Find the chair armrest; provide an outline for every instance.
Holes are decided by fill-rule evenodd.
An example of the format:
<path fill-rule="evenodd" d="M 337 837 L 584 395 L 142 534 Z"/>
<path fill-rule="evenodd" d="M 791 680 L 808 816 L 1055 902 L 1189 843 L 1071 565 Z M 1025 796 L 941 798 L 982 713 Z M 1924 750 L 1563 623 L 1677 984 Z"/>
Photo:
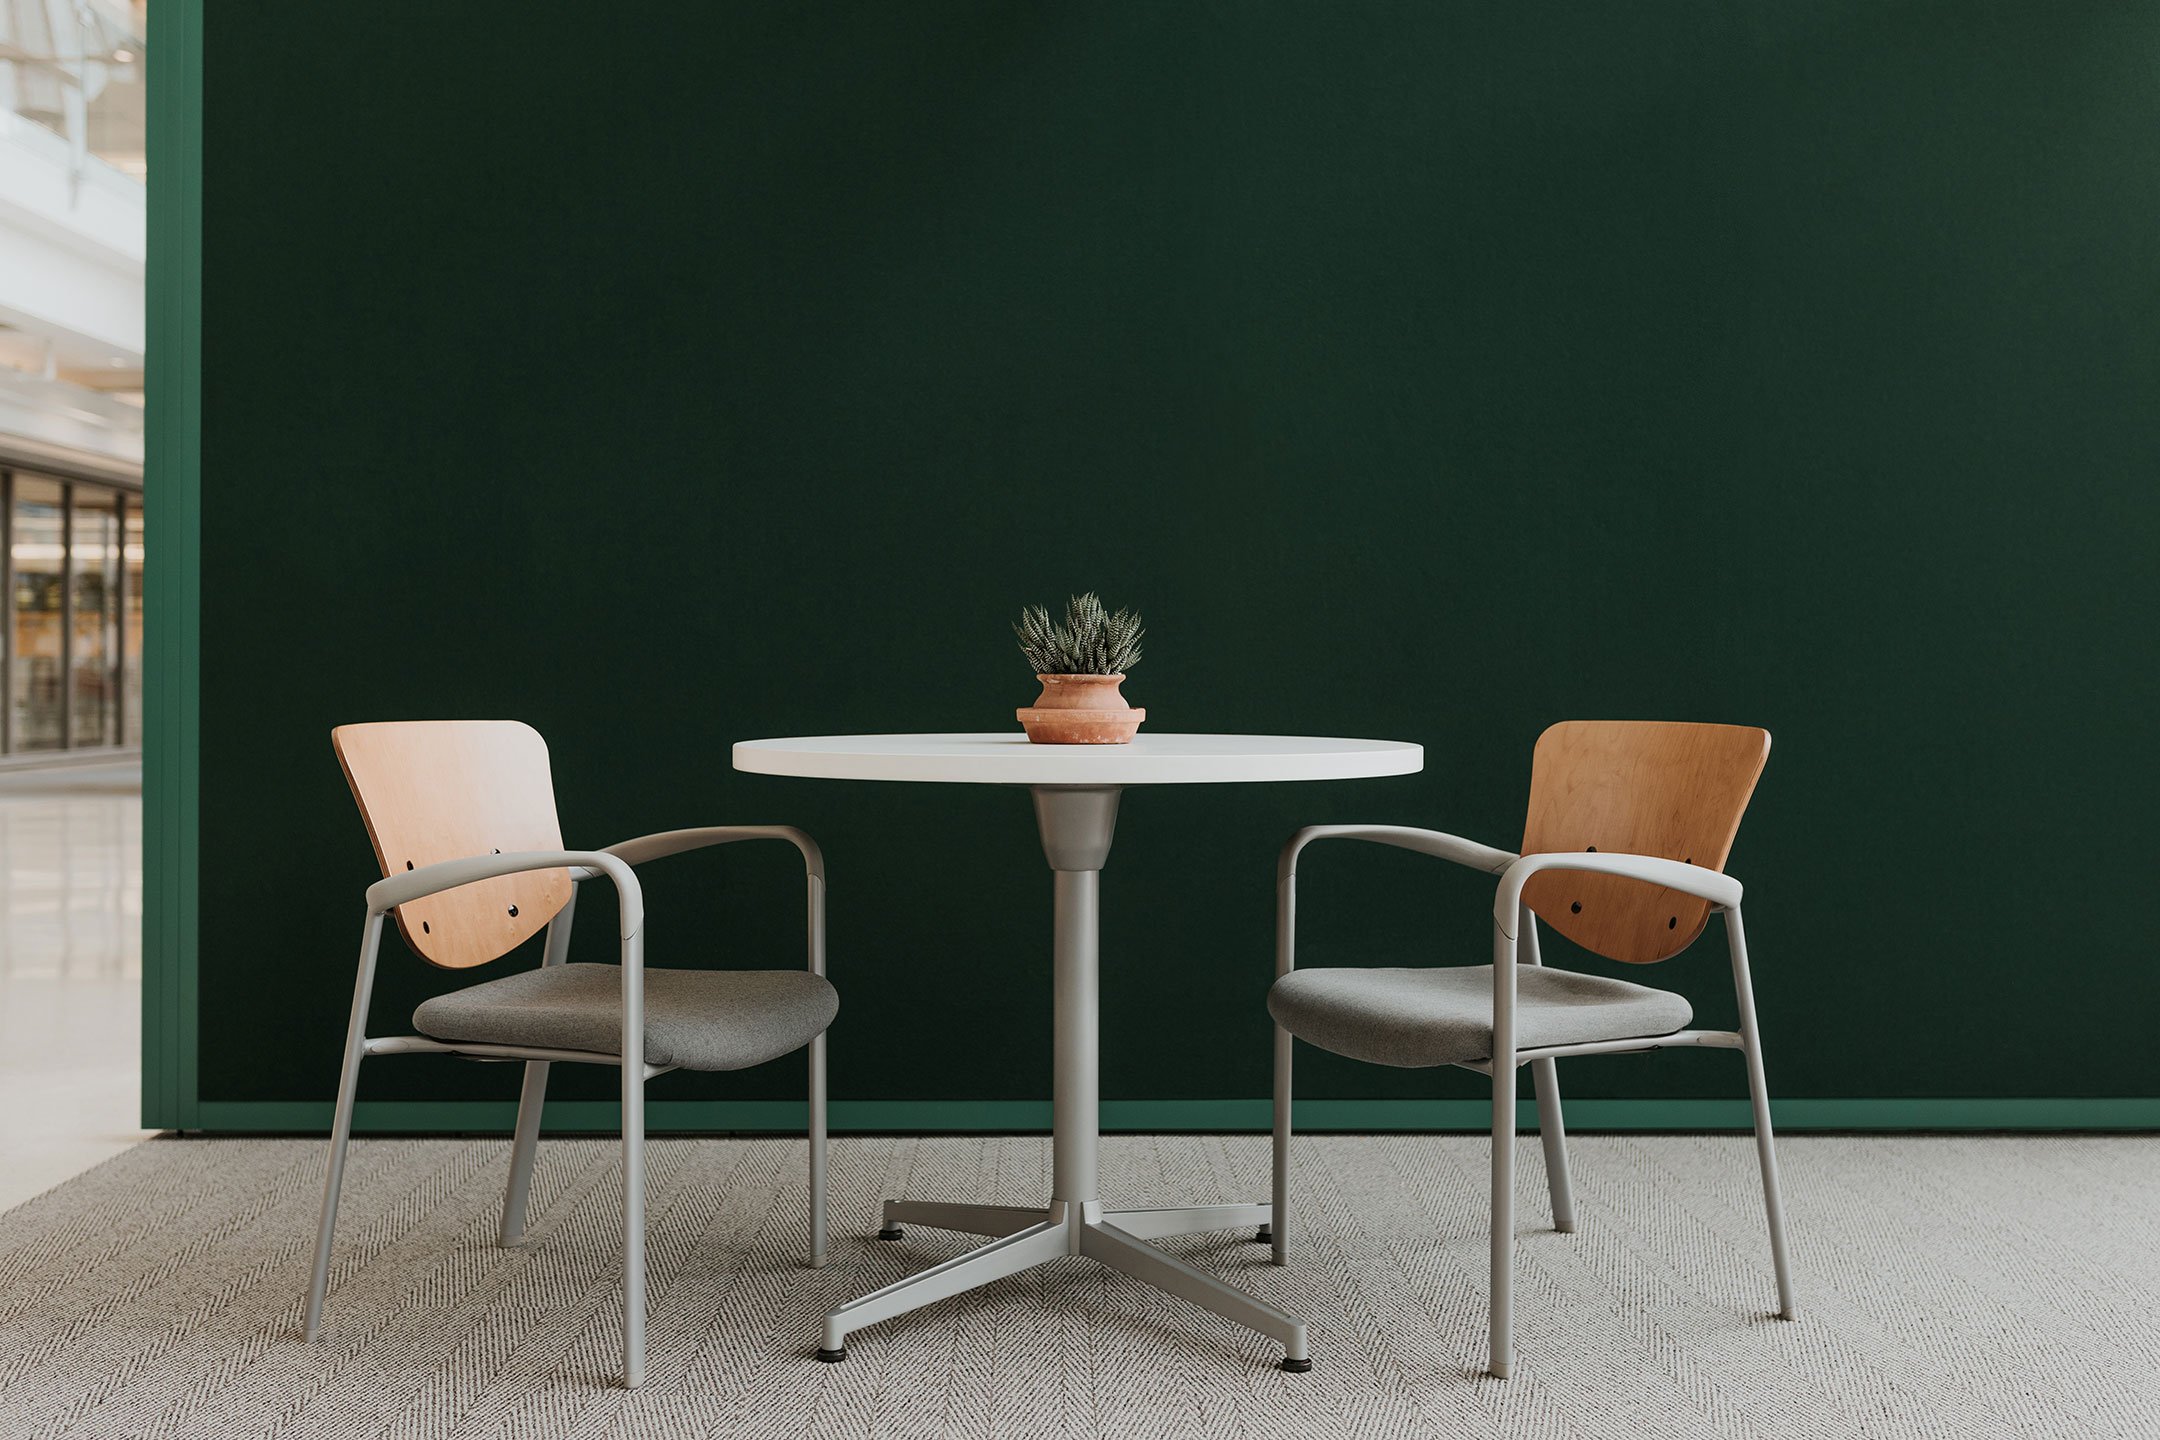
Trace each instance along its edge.
<path fill-rule="evenodd" d="M 641 886 L 627 861 L 611 853 L 590 851 L 547 851 L 481 855 L 444 861 L 389 876 L 369 886 L 366 893 L 369 915 L 379 915 L 410 901 L 485 879 L 535 870 L 567 868 L 578 880 L 605 873 L 614 883 L 620 895 L 621 935 L 626 940 L 640 932 L 644 910 Z"/>
<path fill-rule="evenodd" d="M 1586 871 L 1639 879 L 1697 897 L 1729 909 L 1740 905 L 1743 887 L 1737 879 L 1718 871 L 1656 856 L 1588 851 L 1524 855 L 1506 866 L 1496 893 L 1493 912 L 1496 926 L 1510 939 L 1515 938 L 1522 890 L 1529 877 L 1544 870 Z"/>
<path fill-rule="evenodd" d="M 1296 905 L 1296 864 L 1304 847 L 1321 839 L 1353 839 L 1403 848 L 1496 875 L 1516 859 L 1516 855 L 1442 832 L 1399 826 L 1349 825 L 1306 826 L 1295 833 L 1281 851 L 1278 868 L 1276 971 L 1278 978 L 1294 969 Z"/>
<path fill-rule="evenodd" d="M 741 841 L 767 839 L 783 840 L 797 847 L 805 864 L 807 899 L 806 923 L 807 965 L 811 973 L 822 976 L 826 973 L 824 900 L 825 872 L 821 849 L 803 830 L 789 826 L 731 826 L 723 827 L 700 827 L 655 833 L 612 845 L 604 853 L 613 863 L 634 865 L 695 849 Z"/>
<path fill-rule="evenodd" d="M 1514 854 L 1443 832 L 1399 826 L 1351 825 L 1307 826 L 1294 834 L 1280 853 L 1278 882 L 1295 878 L 1297 857 L 1307 845 L 1321 839 L 1352 839 L 1407 849 L 1497 875 L 1518 858 Z"/>
<path fill-rule="evenodd" d="M 790 826 L 727 826 L 723 827 L 701 827 L 658 832 L 608 846 L 605 853 L 616 856 L 633 866 L 689 850 L 747 840 L 778 839 L 792 844 L 802 853 L 807 874 L 823 880 L 824 865 L 820 848 L 804 831 Z"/>

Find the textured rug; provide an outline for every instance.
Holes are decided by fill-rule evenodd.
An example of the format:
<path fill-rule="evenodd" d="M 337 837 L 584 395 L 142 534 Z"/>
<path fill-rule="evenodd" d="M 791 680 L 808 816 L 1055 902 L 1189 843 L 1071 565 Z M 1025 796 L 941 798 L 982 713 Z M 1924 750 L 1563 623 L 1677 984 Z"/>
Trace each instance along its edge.
<path fill-rule="evenodd" d="M 1047 1140 L 862 1138 L 834 1142 L 835 1255 L 822 1273 L 798 1268 L 805 1223 L 802 1145 L 782 1140 L 664 1140 L 651 1145 L 650 1386 L 634 1395 L 612 1387 L 617 1351 L 615 1150 L 603 1141 L 543 1144 L 527 1245 L 493 1246 L 506 1141 L 372 1140 L 353 1149 L 323 1343 L 296 1338 L 323 1157 L 314 1142 L 153 1140 L 0 1218 L 0 1436 L 222 1436 L 1326 1437 L 1331 1436 L 2160 1436 L 2160 1138 L 1799 1138 L 1782 1143 L 1803 1318 L 1778 1322 L 1750 1142 L 1726 1137 L 1580 1137 L 1573 1143 L 1580 1233 L 1549 1232 L 1535 1138 L 1522 1141 L 1516 1378 L 1483 1379 L 1486 1172 L 1480 1139 L 1401 1136 L 1304 1139 L 1296 1157 L 1305 1221 L 1286 1269 L 1242 1233 L 1164 1242 L 1166 1247 L 1310 1321 L 1315 1369 L 1285 1375 L 1273 1344 L 1083 1260 L 1067 1260 L 852 1336 L 845 1364 L 811 1359 L 824 1309 L 976 1243 L 916 1227 L 898 1244 L 869 1239 L 881 1196 L 1036 1202 L 1049 1179 Z M 1114 1137 L 1104 1142 L 1103 1191 L 1117 1204 L 1263 1198 L 1267 1147 L 1260 1137 Z"/>

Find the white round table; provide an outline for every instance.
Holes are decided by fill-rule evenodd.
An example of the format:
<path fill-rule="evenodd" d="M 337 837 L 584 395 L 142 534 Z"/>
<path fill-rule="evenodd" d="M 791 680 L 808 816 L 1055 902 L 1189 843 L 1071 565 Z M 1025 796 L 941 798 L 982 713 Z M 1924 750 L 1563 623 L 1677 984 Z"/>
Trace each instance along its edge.
<path fill-rule="evenodd" d="M 1287 1371 L 1310 1369 L 1304 1323 L 1145 1243 L 1165 1236 L 1270 1224 L 1270 1206 L 1263 1203 L 1105 1211 L 1096 1192 L 1099 1127 L 1098 971 L 1098 874 L 1109 853 L 1121 791 L 1137 785 L 1355 779 L 1414 773 L 1422 768 L 1422 747 L 1402 742 L 1283 736 L 1144 734 L 1125 745 L 1038 745 L 1015 733 L 832 736 L 742 741 L 732 748 L 736 770 L 808 778 L 1017 785 L 1032 790 L 1042 846 L 1054 876 L 1054 1019 L 1053 1182 L 1048 1204 L 1043 1208 L 887 1200 L 880 1238 L 898 1239 L 905 1223 L 996 1237 L 989 1244 L 852 1301 L 828 1314 L 820 1360 L 842 1361 L 851 1332 L 1066 1255 L 1085 1255 L 1281 1342 Z"/>

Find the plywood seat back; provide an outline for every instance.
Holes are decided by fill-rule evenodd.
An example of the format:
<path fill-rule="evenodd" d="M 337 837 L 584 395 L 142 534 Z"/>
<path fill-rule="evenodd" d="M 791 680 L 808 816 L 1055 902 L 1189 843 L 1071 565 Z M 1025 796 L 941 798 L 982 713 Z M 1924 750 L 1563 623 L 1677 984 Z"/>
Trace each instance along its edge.
<path fill-rule="evenodd" d="M 1770 734 L 1756 727 L 1664 722 L 1568 721 L 1545 730 L 1535 747 L 1523 854 L 1594 850 L 1657 856 L 1722 871 L 1770 748 Z M 1585 872 L 1545 871 L 1530 877 L 1522 898 L 1542 920 L 1574 942 L 1607 958 L 1636 964 L 1664 960 L 1688 947 L 1708 923 L 1709 902 L 1644 881 Z"/>
<path fill-rule="evenodd" d="M 511 721 L 415 721 L 344 725 L 332 731 L 333 746 L 357 802 L 384 876 L 439 862 L 486 854 L 563 849 L 547 747 L 532 727 Z M 427 961 L 447 969 L 469 968 L 496 959 L 541 931 L 568 900 L 574 885 L 566 869 L 550 869 L 484 880 L 410 902 L 394 912 L 406 943 Z"/>

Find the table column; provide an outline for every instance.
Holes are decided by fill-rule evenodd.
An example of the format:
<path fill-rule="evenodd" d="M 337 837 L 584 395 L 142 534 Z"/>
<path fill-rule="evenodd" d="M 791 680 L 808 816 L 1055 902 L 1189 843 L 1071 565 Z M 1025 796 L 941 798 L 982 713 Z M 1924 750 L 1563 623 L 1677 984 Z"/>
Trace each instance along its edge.
<path fill-rule="evenodd" d="M 1121 791 L 1116 788 L 1034 787 L 1033 794 L 1043 848 L 1054 877 L 1053 1201 L 1080 1208 L 1098 1202 L 1097 1165 L 1099 1130 L 1099 873 L 1109 854 Z"/>

